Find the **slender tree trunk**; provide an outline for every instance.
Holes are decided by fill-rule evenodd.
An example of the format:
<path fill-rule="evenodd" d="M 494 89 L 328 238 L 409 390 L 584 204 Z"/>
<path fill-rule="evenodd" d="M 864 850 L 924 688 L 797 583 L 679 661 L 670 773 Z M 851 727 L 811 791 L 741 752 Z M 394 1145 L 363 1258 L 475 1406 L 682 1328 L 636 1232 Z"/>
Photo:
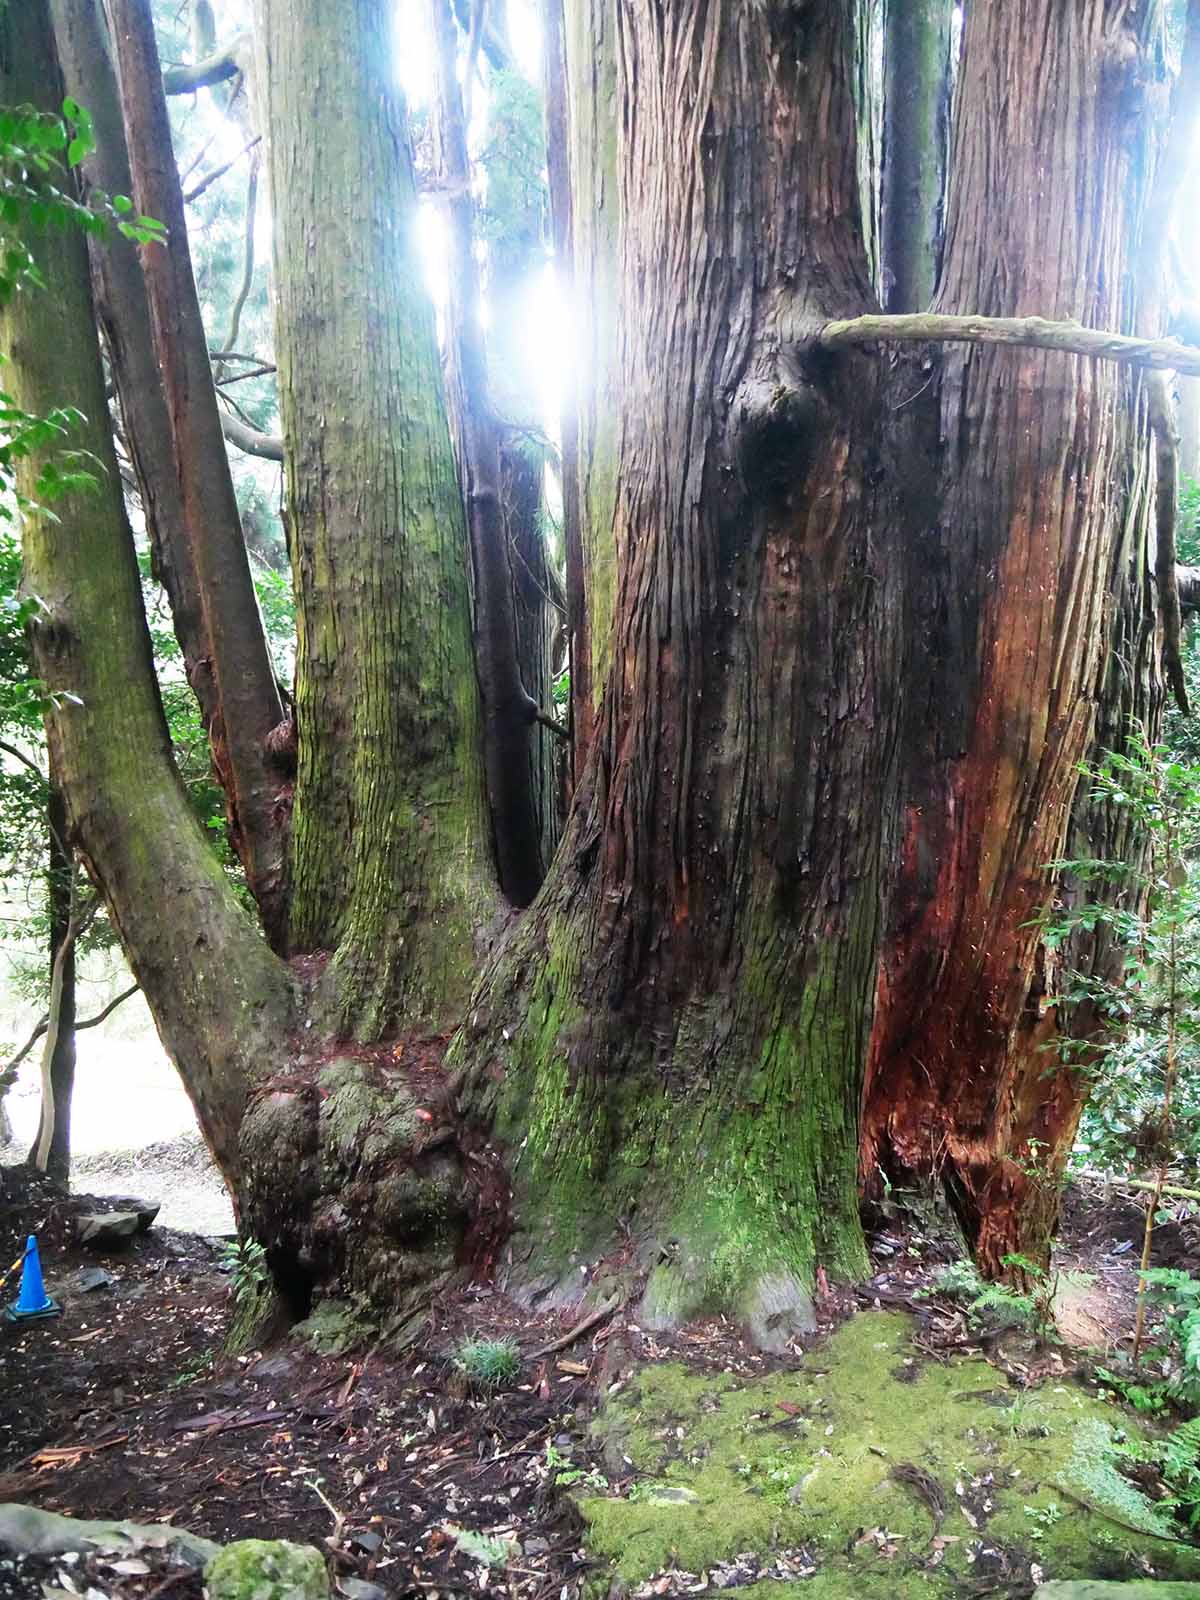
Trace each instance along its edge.
<path fill-rule="evenodd" d="M 569 262 L 567 279 L 571 324 L 580 330 L 566 403 L 563 440 L 564 496 L 575 774 L 579 779 L 591 744 L 610 661 L 618 564 L 614 507 L 619 449 L 619 390 L 621 199 L 617 146 L 619 119 L 616 8 L 569 3 L 560 23 L 553 0 L 546 0 L 550 174 L 560 255 Z M 560 90 L 556 77 L 555 40 L 561 25 L 565 84 Z M 569 207 L 565 193 L 568 151 L 570 166 Z"/>
<path fill-rule="evenodd" d="M 494 75 L 489 92 L 484 142 L 489 204 L 487 251 L 488 351 L 491 397 L 501 428 L 501 497 L 513 585 L 521 680 L 541 711 L 551 712 L 554 680 L 567 663 L 567 604 L 546 503 L 547 451 L 543 441 L 541 378 L 529 337 L 529 317 L 547 265 L 547 191 L 538 177 L 549 159 L 544 133 L 542 98 L 531 84 L 513 71 Z M 571 775 L 568 742 L 542 723 L 533 730 L 530 752 L 532 792 L 543 876 L 561 835 L 564 793 Z M 508 40 L 504 9 L 491 5 L 488 23 L 502 40 Z"/>
<path fill-rule="evenodd" d="M 530 904 L 543 876 L 532 758 L 537 706 L 522 682 L 501 469 L 500 428 L 492 400 L 482 325 L 470 172 L 462 104 L 457 75 L 457 30 L 449 0 L 429 0 L 426 8 L 436 65 L 432 126 L 435 170 L 439 173 L 448 227 L 449 287 L 446 312 L 446 361 L 457 422 L 467 526 L 474 572 L 475 661 L 482 701 L 484 768 L 500 888 L 517 907 Z"/>
<path fill-rule="evenodd" d="M 225 448 L 205 335 L 191 265 L 182 195 L 175 164 L 149 0 L 111 0 L 115 48 L 135 204 L 167 227 L 169 244 L 140 247 L 151 329 L 171 429 L 174 465 L 197 578 L 216 691 L 216 710 L 209 741 L 228 751 L 230 830 L 270 936 L 280 943 L 285 906 L 284 835 L 278 809 L 279 777 L 268 756 L 267 739 L 283 720 L 283 709 L 255 595 Z"/>
<path fill-rule="evenodd" d="M 152 547 L 155 575 L 166 589 L 188 679 L 200 707 L 218 779 L 226 795 L 231 837 L 259 899 L 266 924 L 277 937 L 282 913 L 282 835 L 276 810 L 283 777 L 264 762 L 261 746 L 243 738 L 244 695 L 251 697 L 262 735 L 282 716 L 264 645 L 248 564 L 236 552 L 241 535 L 223 442 L 207 428 L 190 454 L 186 411 L 209 403 L 204 395 L 177 402 L 184 412 L 177 429 L 167 403 L 142 264 L 135 243 L 115 233 L 89 241 L 94 291 Z M 67 91 L 92 112 L 97 146 L 82 165 L 86 184 L 107 194 L 130 194 L 132 186 L 118 89 L 106 30 L 96 0 L 51 0 L 56 40 Z M 228 616 L 230 630 L 257 633 L 248 657 L 254 675 L 228 713 L 224 708 L 196 554 L 197 543 L 219 543 L 221 518 L 233 552 L 228 559 L 218 553 L 222 583 L 207 601 Z M 198 303 L 185 292 L 167 319 L 170 340 L 204 345 Z M 186 259 L 156 277 L 159 301 L 171 296 L 180 273 L 191 271 Z M 176 188 L 173 165 L 162 168 L 160 190 Z M 225 669 L 226 681 L 248 663 L 240 651 Z M 161 249 L 152 259 L 156 270 L 169 265 Z M 183 208 L 176 203 L 176 256 Z M 231 715 L 239 732 L 231 743 L 226 731 Z"/>
<path fill-rule="evenodd" d="M 882 176 L 882 272 L 885 310 L 895 313 L 927 308 L 934 295 L 943 230 L 943 211 L 949 134 L 953 0 L 887 0 L 884 46 L 884 116 Z"/>
<path fill-rule="evenodd" d="M 479 718 L 471 650 L 463 516 L 447 424 L 431 308 L 423 289 L 413 236 L 416 202 L 406 117 L 393 72 L 392 8 L 382 0 L 358 0 L 337 13 L 319 0 L 257 0 L 259 82 L 272 194 L 280 402 L 286 442 L 287 516 L 298 612 L 296 710 L 299 751 L 292 831 L 290 947 L 295 951 L 334 951 L 318 1000 L 336 1028 L 372 1039 L 401 1022 L 443 1021 L 461 1009 L 473 980 L 477 932 L 493 911 L 479 756 Z"/>
<path fill-rule="evenodd" d="M 43 1099 L 38 1132 L 29 1157 L 30 1163 L 64 1186 L 69 1180 L 71 1147 L 71 1110 L 76 1064 L 76 969 L 73 880 L 76 868 L 68 839 L 69 820 L 64 796 L 52 770 L 47 802 L 49 943 L 48 955 L 51 974 L 51 994 L 43 1068 Z"/>
<path fill-rule="evenodd" d="M 1040 1017 L 1049 987 L 1037 923 L 1056 889 L 1047 865 L 1063 853 L 1082 760 L 1092 751 L 1097 707 L 1119 679 L 1111 652 L 1135 642 L 1137 683 L 1124 693 L 1126 707 L 1153 703 L 1142 630 L 1150 610 L 1146 430 L 1134 401 L 1137 380 L 1108 365 L 1049 353 L 944 347 L 932 353 L 933 380 L 914 374 L 912 409 L 926 412 L 924 453 L 917 468 L 934 485 L 924 533 L 910 546 L 905 809 L 900 878 L 882 965 L 863 1132 L 863 1168 L 935 1170 L 944 1176 L 983 1268 L 996 1273 L 1008 1252 L 1044 1256 L 1059 1171 L 1078 1117 L 1082 1087 L 1045 1045 L 1053 1022 Z M 1128 33 L 1122 5 L 1037 0 L 1018 31 L 995 8 L 972 7 L 966 18 L 943 275 L 936 310 L 1077 318 L 1086 325 L 1132 331 L 1133 306 L 1126 297 L 1150 168 L 1138 146 L 1137 72 L 1153 60 L 1153 42 Z M 1035 1180 L 1045 1191 L 1044 1203 L 1026 1204 Z"/>
<path fill-rule="evenodd" d="M 831 304 L 867 304 L 854 137 L 854 27 L 843 6 L 727 8 L 628 1 L 581 8 L 580 38 L 614 26 L 624 311 L 612 390 L 621 397 L 614 514 L 620 563 L 612 661 L 599 722 L 562 847 L 534 909 L 490 974 L 458 1051 L 467 1102 L 492 1114 L 509 1145 L 528 1231 L 514 1248 L 514 1280 L 579 1294 L 579 1259 L 608 1245 L 619 1218 L 629 1223 L 650 1278 L 640 1318 L 662 1327 L 706 1305 L 737 1307 L 765 1343 L 776 1343 L 811 1315 L 808 1291 L 818 1266 L 850 1275 L 864 1264 L 855 1193 L 856 1112 L 871 1012 L 893 772 L 896 593 L 885 529 L 897 512 L 884 485 L 885 411 L 878 363 L 806 364 L 803 339 Z M 574 156 L 582 162 L 593 132 L 585 114 Z"/>

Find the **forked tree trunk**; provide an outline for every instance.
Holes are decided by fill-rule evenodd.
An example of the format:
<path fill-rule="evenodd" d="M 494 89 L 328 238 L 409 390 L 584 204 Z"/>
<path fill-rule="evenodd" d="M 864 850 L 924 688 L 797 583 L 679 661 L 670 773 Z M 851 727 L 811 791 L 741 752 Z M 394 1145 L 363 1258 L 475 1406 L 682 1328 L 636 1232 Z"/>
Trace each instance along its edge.
<path fill-rule="evenodd" d="M 809 360 L 804 339 L 838 306 L 867 304 L 867 268 L 859 228 L 853 109 L 854 27 L 843 5 L 736 7 L 580 6 L 580 38 L 614 28 L 623 261 L 617 371 L 615 522 L 619 566 L 612 660 L 602 711 L 563 844 L 537 903 L 486 981 L 458 1049 L 466 1102 L 490 1115 L 509 1144 L 524 1235 L 514 1250 L 514 1280 L 579 1294 L 579 1260 L 603 1250 L 624 1221 L 651 1276 L 640 1317 L 661 1327 L 708 1304 L 738 1307 L 764 1341 L 775 1342 L 808 1318 L 815 1269 L 852 1275 L 864 1262 L 855 1191 L 856 1118 L 889 844 L 898 635 L 887 407 L 878 362 Z M 600 160 L 585 123 L 574 157 Z"/>
<path fill-rule="evenodd" d="M 1052 989 L 1037 924 L 1056 891 L 1048 865 L 1062 855 L 1082 761 L 1092 753 L 1099 705 L 1103 738 L 1120 737 L 1118 711 L 1151 712 L 1154 702 L 1152 569 L 1145 427 L 1135 403 L 1137 380 L 1108 365 L 1047 353 L 942 347 L 911 406 L 926 413 L 923 470 L 931 486 L 926 524 L 910 548 L 904 832 L 898 885 L 883 959 L 863 1131 L 863 1168 L 932 1170 L 945 1178 L 982 1267 L 995 1274 L 1009 1252 L 1044 1257 L 1059 1175 L 1080 1113 L 1082 1085 L 1052 1050 L 1054 1017 L 1041 1015 Z M 1087 325 L 1134 332 L 1135 303 L 1129 298 L 1150 165 L 1141 144 L 1139 83 L 1154 65 L 1153 17 L 1135 37 L 1126 5 L 1035 0 L 1017 30 L 999 7 L 971 7 L 966 19 L 939 311 L 1074 317 Z"/>
<path fill-rule="evenodd" d="M 30 629 L 37 671 L 51 695 L 47 732 L 53 768 L 61 780 L 80 854 L 103 888 L 135 975 L 151 1002 L 166 1048 L 181 1066 L 215 1156 L 230 1180 L 239 1176 L 238 1130 L 252 1083 L 279 1061 L 294 1018 L 293 979 L 261 938 L 196 824 L 175 770 L 154 674 L 132 535 L 125 516 L 93 313 L 86 246 L 77 229 L 33 231 L 29 240 L 48 289 L 15 296 L 0 315 L 8 388 L 19 406 L 40 415 L 65 402 L 77 406 L 85 417 L 66 443 L 90 454 L 97 480 L 94 492 L 75 491 L 55 501 L 54 516 L 27 513 L 23 525 L 24 581 L 41 602 Z M 0 102 L 57 109 L 64 98 L 44 0 L 0 12 Z M 17 464 L 17 488 L 33 497 L 39 461 L 29 458 Z"/>

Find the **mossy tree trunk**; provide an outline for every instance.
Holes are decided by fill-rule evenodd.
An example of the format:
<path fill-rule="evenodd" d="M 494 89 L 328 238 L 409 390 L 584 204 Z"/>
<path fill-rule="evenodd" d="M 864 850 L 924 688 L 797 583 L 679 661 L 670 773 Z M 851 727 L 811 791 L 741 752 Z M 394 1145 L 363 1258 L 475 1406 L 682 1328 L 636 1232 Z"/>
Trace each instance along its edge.
<path fill-rule="evenodd" d="M 258 0 L 256 14 L 260 97 L 272 194 L 280 406 L 286 443 L 287 522 L 297 601 L 296 723 L 298 760 L 291 838 L 290 949 L 333 954 L 318 988 L 317 1007 L 334 1030 L 374 1039 L 398 1024 L 445 1023 L 460 1011 L 473 981 L 477 935 L 494 908 L 479 756 L 479 712 L 471 645 L 464 521 L 443 396 L 431 306 L 422 285 L 414 235 L 416 198 L 405 107 L 393 73 L 392 6 L 376 0 L 333 9 L 321 0 Z"/>
<path fill-rule="evenodd" d="M 864 1264 L 855 1193 L 856 1111 L 871 1014 L 894 770 L 898 620 L 892 540 L 880 534 L 903 516 L 891 496 L 889 408 L 879 363 L 810 361 L 804 340 L 836 307 L 869 303 L 854 144 L 854 24 L 840 4 L 738 10 L 628 0 L 618 7 L 580 5 L 573 25 L 581 38 L 614 27 L 617 178 L 623 249 L 614 389 L 621 407 L 605 428 L 614 445 L 616 598 L 611 661 L 598 722 L 562 847 L 533 911 L 488 976 L 457 1049 L 465 1099 L 507 1138 L 525 1235 L 514 1251 L 514 1280 L 578 1293 L 579 1263 L 629 1225 L 650 1278 L 641 1317 L 662 1326 L 707 1304 L 737 1306 L 768 1342 L 806 1320 L 816 1268 L 849 1276 Z"/>
<path fill-rule="evenodd" d="M 1053 991 L 1037 924 L 1057 890 L 1048 864 L 1063 856 L 1080 773 L 1096 738 L 1121 737 L 1120 717 L 1156 707 L 1150 503 L 1144 413 L 1137 403 L 1138 380 L 1106 364 L 1029 350 L 1005 353 L 946 346 L 930 353 L 927 374 L 914 382 L 913 409 L 924 413 L 924 449 L 917 468 L 930 486 L 925 525 L 910 547 L 905 791 L 900 873 L 883 960 L 864 1121 L 863 1169 L 935 1171 L 944 1177 L 983 1268 L 997 1273 L 1010 1252 L 1044 1258 L 1060 1173 L 1082 1104 L 1083 1085 L 1052 1050 L 1055 1016 L 1042 1016 Z M 1090 326 L 1137 332 L 1137 248 L 1147 194 L 1146 91 L 1156 71 L 1154 7 L 1132 19 L 1125 7 L 1038 0 L 1016 31 L 997 8 L 971 7 L 965 23 L 943 270 L 935 310 L 1074 318 Z"/>

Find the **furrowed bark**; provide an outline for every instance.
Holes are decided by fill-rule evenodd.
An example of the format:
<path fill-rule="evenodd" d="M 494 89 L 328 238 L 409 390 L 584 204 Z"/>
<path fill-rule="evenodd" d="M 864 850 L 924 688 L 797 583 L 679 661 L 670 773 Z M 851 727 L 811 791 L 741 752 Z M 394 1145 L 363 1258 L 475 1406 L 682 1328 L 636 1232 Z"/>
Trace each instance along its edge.
<path fill-rule="evenodd" d="M 414 1026 L 455 1014 L 473 982 L 476 932 L 494 910 L 478 753 L 479 721 L 470 636 L 463 515 L 446 418 L 431 307 L 424 292 L 413 235 L 416 200 L 406 118 L 392 70 L 392 7 L 383 0 L 357 0 L 335 13 L 319 0 L 258 0 L 259 85 L 273 202 L 278 364 L 290 541 L 298 614 L 296 693 L 298 760 L 291 838 L 290 948 L 297 952 L 335 950 L 317 1001 L 334 1027 L 373 1039 L 402 1019 Z"/>
<path fill-rule="evenodd" d="M 929 408 L 925 473 L 938 484 L 928 530 L 911 548 L 908 689 L 904 842 L 879 995 L 864 1113 L 863 1167 L 941 1172 L 984 1271 L 1002 1272 L 1006 1253 L 1044 1257 L 1060 1168 L 1081 1107 L 1081 1084 L 1049 1051 L 1054 1020 L 1040 1018 L 1047 982 L 1037 923 L 1056 887 L 1046 864 L 1062 856 L 1082 759 L 1089 755 L 1120 617 L 1145 615 L 1149 524 L 1144 471 L 1130 484 L 1126 463 L 1145 459 L 1148 439 L 1133 379 L 1108 363 L 1048 351 L 949 346 L 937 353 L 913 408 Z M 1037 0 L 1017 32 L 994 8 L 971 7 L 966 18 L 943 275 L 934 318 L 1076 319 L 1122 331 L 1109 345 L 1137 331 L 1126 292 L 1146 199 L 1135 74 L 1153 59 L 1153 42 L 1125 31 L 1122 6 Z M 1036 38 L 1039 70 L 1026 58 Z M 1045 1203 L 1028 1203 L 1038 1183 Z"/>
<path fill-rule="evenodd" d="M 435 87 L 431 123 L 435 170 L 439 173 L 448 233 L 449 279 L 446 313 L 446 360 L 449 389 L 454 398 L 468 532 L 474 572 L 475 667 L 480 686 L 485 780 L 500 889 L 516 906 L 525 907 L 532 901 L 543 875 L 533 781 L 532 753 L 537 705 L 522 684 L 508 535 L 502 497 L 500 432 L 491 397 L 480 311 L 479 279 L 476 267 L 472 192 L 463 109 L 457 74 L 457 27 L 448 0 L 427 0 L 426 10 L 435 58 Z"/>
<path fill-rule="evenodd" d="M 114 43 L 135 203 L 140 211 L 166 224 L 168 244 L 140 247 L 151 329 L 173 441 L 173 463 L 195 569 L 215 685 L 215 718 L 221 731 L 209 737 L 228 751 L 230 831 L 270 939 L 282 944 L 286 905 L 285 838 L 279 807 L 280 780 L 267 752 L 267 737 L 283 720 L 283 709 L 254 589 L 224 442 L 204 329 L 192 271 L 181 190 L 172 151 L 169 124 L 148 0 L 112 0 Z"/>
<path fill-rule="evenodd" d="M 575 21 L 581 39 L 615 25 L 623 256 L 616 368 L 598 379 L 621 398 L 615 516 L 620 565 L 614 646 L 602 713 L 563 843 L 537 902 L 487 976 L 457 1050 L 464 1104 L 494 1118 L 509 1146 L 525 1233 L 514 1241 L 512 1279 L 527 1290 L 580 1295 L 579 1261 L 603 1252 L 621 1218 L 650 1277 L 639 1320 L 664 1327 L 708 1305 L 737 1310 L 763 1342 L 777 1343 L 808 1318 L 814 1272 L 853 1273 L 864 1263 L 854 1188 L 857 1099 L 870 1015 L 892 793 L 896 619 L 891 529 L 882 374 L 868 363 L 836 373 L 803 361 L 804 331 L 820 325 L 830 305 L 865 305 L 869 281 L 859 225 L 853 106 L 854 27 L 842 4 L 734 8 L 596 2 Z M 594 136 L 585 114 L 575 158 Z"/>
<path fill-rule="evenodd" d="M 931 302 L 936 282 L 941 242 L 950 114 L 952 0 L 888 0 L 884 46 L 884 133 L 882 175 L 882 255 L 883 301 L 888 312 L 897 313 L 925 308 Z"/>
<path fill-rule="evenodd" d="M 238 1178 L 237 1132 L 251 1080 L 278 1059 L 294 1015 L 291 976 L 266 945 L 233 894 L 191 814 L 173 764 L 154 674 L 132 536 L 125 516 L 93 317 L 86 247 L 78 232 L 49 229 L 29 236 L 48 291 L 16 295 L 0 316 L 0 341 L 9 360 L 6 383 L 19 405 L 38 414 L 65 402 L 77 405 L 88 420 L 70 436 L 69 447 L 90 451 L 97 479 L 94 493 L 76 491 L 55 501 L 55 518 L 29 513 L 22 528 L 27 586 L 42 601 L 30 635 L 38 672 L 54 699 L 46 727 L 54 769 L 61 777 L 78 849 L 103 891 L 134 972 L 150 1001 L 165 1047 L 182 1068 L 204 1131 L 226 1176 Z M 33 0 L 0 14 L 0 101 L 58 109 L 63 93 L 53 49 L 47 0 Z M 32 496 L 40 461 L 18 463 L 18 488 Z"/>

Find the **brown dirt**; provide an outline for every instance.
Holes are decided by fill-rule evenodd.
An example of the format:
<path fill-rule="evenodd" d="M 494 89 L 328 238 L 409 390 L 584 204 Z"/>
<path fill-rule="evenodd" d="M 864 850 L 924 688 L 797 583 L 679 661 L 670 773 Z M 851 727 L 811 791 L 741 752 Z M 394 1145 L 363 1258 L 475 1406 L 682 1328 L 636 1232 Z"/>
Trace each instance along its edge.
<path fill-rule="evenodd" d="M 746 1348 L 735 1325 L 718 1318 L 652 1338 L 622 1313 L 561 1350 L 534 1354 L 571 1327 L 572 1317 L 532 1316 L 483 1284 L 442 1301 L 423 1347 L 400 1359 L 378 1349 L 347 1356 L 318 1356 L 292 1342 L 242 1359 L 220 1354 L 230 1311 L 230 1284 L 207 1241 L 157 1228 L 100 1259 L 73 1242 L 72 1218 L 90 1199 L 62 1194 L 17 1168 L 0 1174 L 0 1269 L 15 1257 L 28 1231 L 38 1232 L 49 1289 L 65 1303 L 58 1321 L 0 1326 L 0 1496 L 75 1515 L 169 1521 L 220 1541 L 243 1536 L 294 1538 L 323 1546 L 335 1577 L 369 1578 L 393 1595 L 502 1591 L 517 1600 L 578 1600 L 588 1569 L 571 1503 L 554 1487 L 546 1445 L 587 1469 L 585 1426 L 597 1395 L 639 1361 L 666 1359 L 745 1373 L 791 1364 L 800 1356 L 764 1359 Z M 934 1359 L 965 1342 L 960 1312 L 937 1297 L 912 1299 L 957 1252 L 951 1230 L 899 1205 L 880 1220 L 872 1239 L 877 1271 L 856 1299 L 913 1308 L 922 1323 L 917 1342 Z M 1138 1204 L 1076 1191 L 1066 1207 L 1061 1261 L 1093 1272 L 1098 1290 L 1086 1309 L 1113 1343 L 1125 1341 L 1131 1324 L 1142 1211 Z M 470 1394 L 453 1371 L 450 1353 L 466 1335 L 513 1337 L 527 1358 L 520 1386 L 491 1398 Z M 126 1600 L 148 1600 L 169 1576 L 171 1600 L 197 1600 L 196 1580 L 157 1569 L 124 1575 L 95 1565 L 76 1574 L 81 1586 Z M 507 1569 L 488 1569 L 459 1550 L 448 1525 L 516 1541 Z M 1181 1265 L 1200 1264 L 1200 1227 L 1182 1218 L 1161 1230 L 1161 1257 Z M 821 1285 L 819 1308 L 824 1324 L 851 1314 L 856 1296 Z M 72 1286 L 76 1273 L 100 1261 L 114 1284 L 87 1294 Z M 0 1600 L 31 1593 L 54 1574 L 28 1571 L 25 1591 L 8 1586 L 0 1565 Z M 1028 1351 L 989 1347 L 998 1366 L 1029 1372 Z"/>

